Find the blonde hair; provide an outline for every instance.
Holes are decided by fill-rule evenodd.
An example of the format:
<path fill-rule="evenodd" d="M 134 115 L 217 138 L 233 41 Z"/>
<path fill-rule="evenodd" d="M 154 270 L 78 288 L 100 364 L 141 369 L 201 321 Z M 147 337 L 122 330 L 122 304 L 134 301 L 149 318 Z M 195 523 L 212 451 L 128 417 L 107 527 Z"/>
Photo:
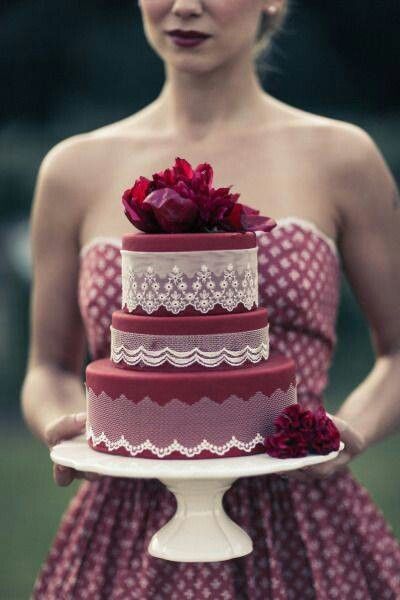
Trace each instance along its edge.
<path fill-rule="evenodd" d="M 253 55 L 258 71 L 262 72 L 266 70 L 267 66 L 265 59 L 266 52 L 270 49 L 272 38 L 281 31 L 289 11 L 289 0 L 286 0 L 281 9 L 274 15 L 270 15 L 266 13 L 262 14 L 259 25 L 253 50 Z"/>

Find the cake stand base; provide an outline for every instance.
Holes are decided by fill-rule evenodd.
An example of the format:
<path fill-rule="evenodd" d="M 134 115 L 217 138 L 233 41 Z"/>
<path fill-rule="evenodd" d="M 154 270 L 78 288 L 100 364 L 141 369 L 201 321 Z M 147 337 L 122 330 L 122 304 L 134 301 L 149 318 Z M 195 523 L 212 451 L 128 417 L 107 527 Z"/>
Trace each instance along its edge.
<path fill-rule="evenodd" d="M 225 493 L 231 486 L 235 480 L 241 477 L 282 473 L 296 469 L 325 462 L 334 459 L 345 445 L 341 442 L 339 451 L 324 455 L 310 455 L 303 458 L 283 459 L 274 458 L 264 454 L 232 458 L 167 460 L 124 457 L 98 452 L 89 447 L 84 436 L 80 436 L 71 440 L 62 442 L 54 447 L 51 452 L 51 458 L 55 463 L 73 468 L 80 471 L 91 472 L 107 476 L 127 478 L 158 478 L 174 494 L 177 501 L 177 512 L 152 538 L 148 550 L 152 556 L 168 560 L 182 562 L 212 562 L 237 558 L 252 552 L 253 544 L 247 533 L 231 520 L 224 510 L 222 500 Z"/>
<path fill-rule="evenodd" d="M 247 533 L 228 517 L 222 505 L 222 497 L 236 479 L 182 480 L 170 480 L 160 479 L 175 496 L 177 501 L 177 510 L 172 519 L 153 536 L 148 549 L 150 554 L 159 558 L 184 562 L 204 562 L 226 560 L 251 553 L 253 548 L 252 540 Z"/>

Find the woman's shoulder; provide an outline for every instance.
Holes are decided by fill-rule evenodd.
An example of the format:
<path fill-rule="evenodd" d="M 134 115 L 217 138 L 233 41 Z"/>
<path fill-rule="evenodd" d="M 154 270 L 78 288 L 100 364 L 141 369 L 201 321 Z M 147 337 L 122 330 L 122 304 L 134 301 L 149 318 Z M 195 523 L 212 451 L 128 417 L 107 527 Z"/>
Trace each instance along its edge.
<path fill-rule="evenodd" d="M 75 170 L 82 173 L 82 165 L 90 166 L 91 162 L 98 164 L 98 160 L 105 156 L 106 151 L 110 157 L 110 145 L 120 143 L 129 136 L 130 142 L 140 141 L 141 136 L 140 129 L 135 127 L 132 118 L 102 126 L 87 132 L 77 134 L 62 140 L 56 144 L 51 148 L 43 159 L 41 167 L 44 169 L 54 171 L 61 175 L 66 168 L 69 174 Z"/>
<path fill-rule="evenodd" d="M 357 215 L 369 213 L 373 214 L 379 204 L 384 203 L 387 198 L 389 203 L 398 201 L 398 195 L 396 182 L 381 150 L 369 132 L 360 126 L 356 124 L 342 120 L 306 113 L 301 124 L 301 118 L 297 126 L 306 127 L 307 138 L 313 140 L 311 144 L 315 168 L 319 170 L 325 185 L 325 189 L 331 191 L 333 200 L 342 221 L 357 220 Z"/>
<path fill-rule="evenodd" d="M 382 155 L 376 143 L 368 131 L 354 123 L 297 109 L 288 113 L 287 126 L 294 139 L 298 139 L 308 159 L 313 155 L 315 160 L 315 165 L 334 177 L 363 176 L 373 165 L 377 166 L 382 160 Z"/>
<path fill-rule="evenodd" d="M 336 186 L 342 193 L 343 197 L 347 201 L 345 192 L 353 196 L 354 202 L 354 190 L 358 189 L 360 193 L 373 183 L 377 186 L 383 185 L 385 180 L 391 179 L 391 174 L 380 149 L 369 132 L 357 124 L 342 120 L 311 115 L 309 126 L 310 135 L 315 135 L 314 150 L 316 154 L 316 164 L 323 168 L 331 184 Z"/>
<path fill-rule="evenodd" d="M 146 142 L 145 128 L 141 125 L 140 112 L 127 118 L 99 127 L 90 131 L 71 136 L 55 144 L 47 153 L 42 160 L 38 175 L 38 181 L 44 181 L 73 198 L 84 196 L 87 190 L 92 196 L 95 191 L 96 185 L 101 186 L 102 180 L 115 165 L 118 158 L 123 156 L 126 151 L 133 155 L 136 149 L 142 148 Z"/>
<path fill-rule="evenodd" d="M 315 165 L 322 170 L 336 172 L 343 167 L 356 164 L 362 166 L 366 159 L 377 152 L 377 147 L 370 134 L 360 126 L 354 123 L 340 119 L 318 114 L 295 107 L 274 99 L 273 103 L 272 126 L 280 132 L 284 141 L 289 142 L 287 146 L 301 158 L 308 161 L 312 160 Z M 271 124 L 271 114 L 268 114 L 266 120 L 266 135 L 269 135 Z"/>
<path fill-rule="evenodd" d="M 372 138 L 365 129 L 354 123 L 340 119 L 326 116 L 296 108 L 288 105 L 284 105 L 284 111 L 286 127 L 294 135 L 298 134 L 305 141 L 310 140 L 314 142 L 318 149 L 335 151 L 341 146 L 342 152 L 338 152 L 338 156 L 342 155 L 343 151 L 354 152 L 357 154 L 359 150 L 363 148 L 367 149 L 374 145 Z"/>

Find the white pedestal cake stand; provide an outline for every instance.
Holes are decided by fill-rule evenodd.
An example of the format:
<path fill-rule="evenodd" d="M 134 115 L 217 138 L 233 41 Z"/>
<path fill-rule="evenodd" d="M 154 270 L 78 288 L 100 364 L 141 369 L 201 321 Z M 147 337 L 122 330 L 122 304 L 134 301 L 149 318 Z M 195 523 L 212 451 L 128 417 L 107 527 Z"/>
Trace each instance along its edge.
<path fill-rule="evenodd" d="M 206 562 L 226 560 L 243 556 L 252 552 L 253 548 L 252 540 L 247 533 L 228 517 L 223 508 L 222 501 L 223 496 L 237 478 L 248 476 L 253 476 L 280 473 L 332 460 L 344 446 L 342 442 L 339 451 L 323 455 L 311 455 L 303 458 L 279 459 L 263 454 L 233 458 L 174 460 L 164 460 L 117 456 L 94 451 L 88 446 L 84 435 L 56 445 L 51 452 L 51 457 L 54 462 L 81 471 L 91 472 L 108 476 L 127 478 L 159 478 L 175 496 L 177 501 L 177 512 L 159 531 L 154 534 L 148 548 L 149 553 L 153 556 L 164 559 L 182 562 Z"/>

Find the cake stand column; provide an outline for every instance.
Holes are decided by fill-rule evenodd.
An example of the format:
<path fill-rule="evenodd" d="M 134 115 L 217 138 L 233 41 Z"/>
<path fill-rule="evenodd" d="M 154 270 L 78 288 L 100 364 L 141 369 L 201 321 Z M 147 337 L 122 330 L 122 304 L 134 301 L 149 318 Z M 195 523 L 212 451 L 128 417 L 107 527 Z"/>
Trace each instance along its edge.
<path fill-rule="evenodd" d="M 252 540 L 247 533 L 228 517 L 222 505 L 222 499 L 225 492 L 229 489 L 236 478 L 224 479 L 160 479 L 175 496 L 177 501 L 177 511 L 170 521 L 163 526 L 152 538 L 148 548 L 149 553 L 153 556 L 164 559 L 182 562 L 206 562 L 226 560 L 243 556 L 252 552 L 253 548 Z"/>

